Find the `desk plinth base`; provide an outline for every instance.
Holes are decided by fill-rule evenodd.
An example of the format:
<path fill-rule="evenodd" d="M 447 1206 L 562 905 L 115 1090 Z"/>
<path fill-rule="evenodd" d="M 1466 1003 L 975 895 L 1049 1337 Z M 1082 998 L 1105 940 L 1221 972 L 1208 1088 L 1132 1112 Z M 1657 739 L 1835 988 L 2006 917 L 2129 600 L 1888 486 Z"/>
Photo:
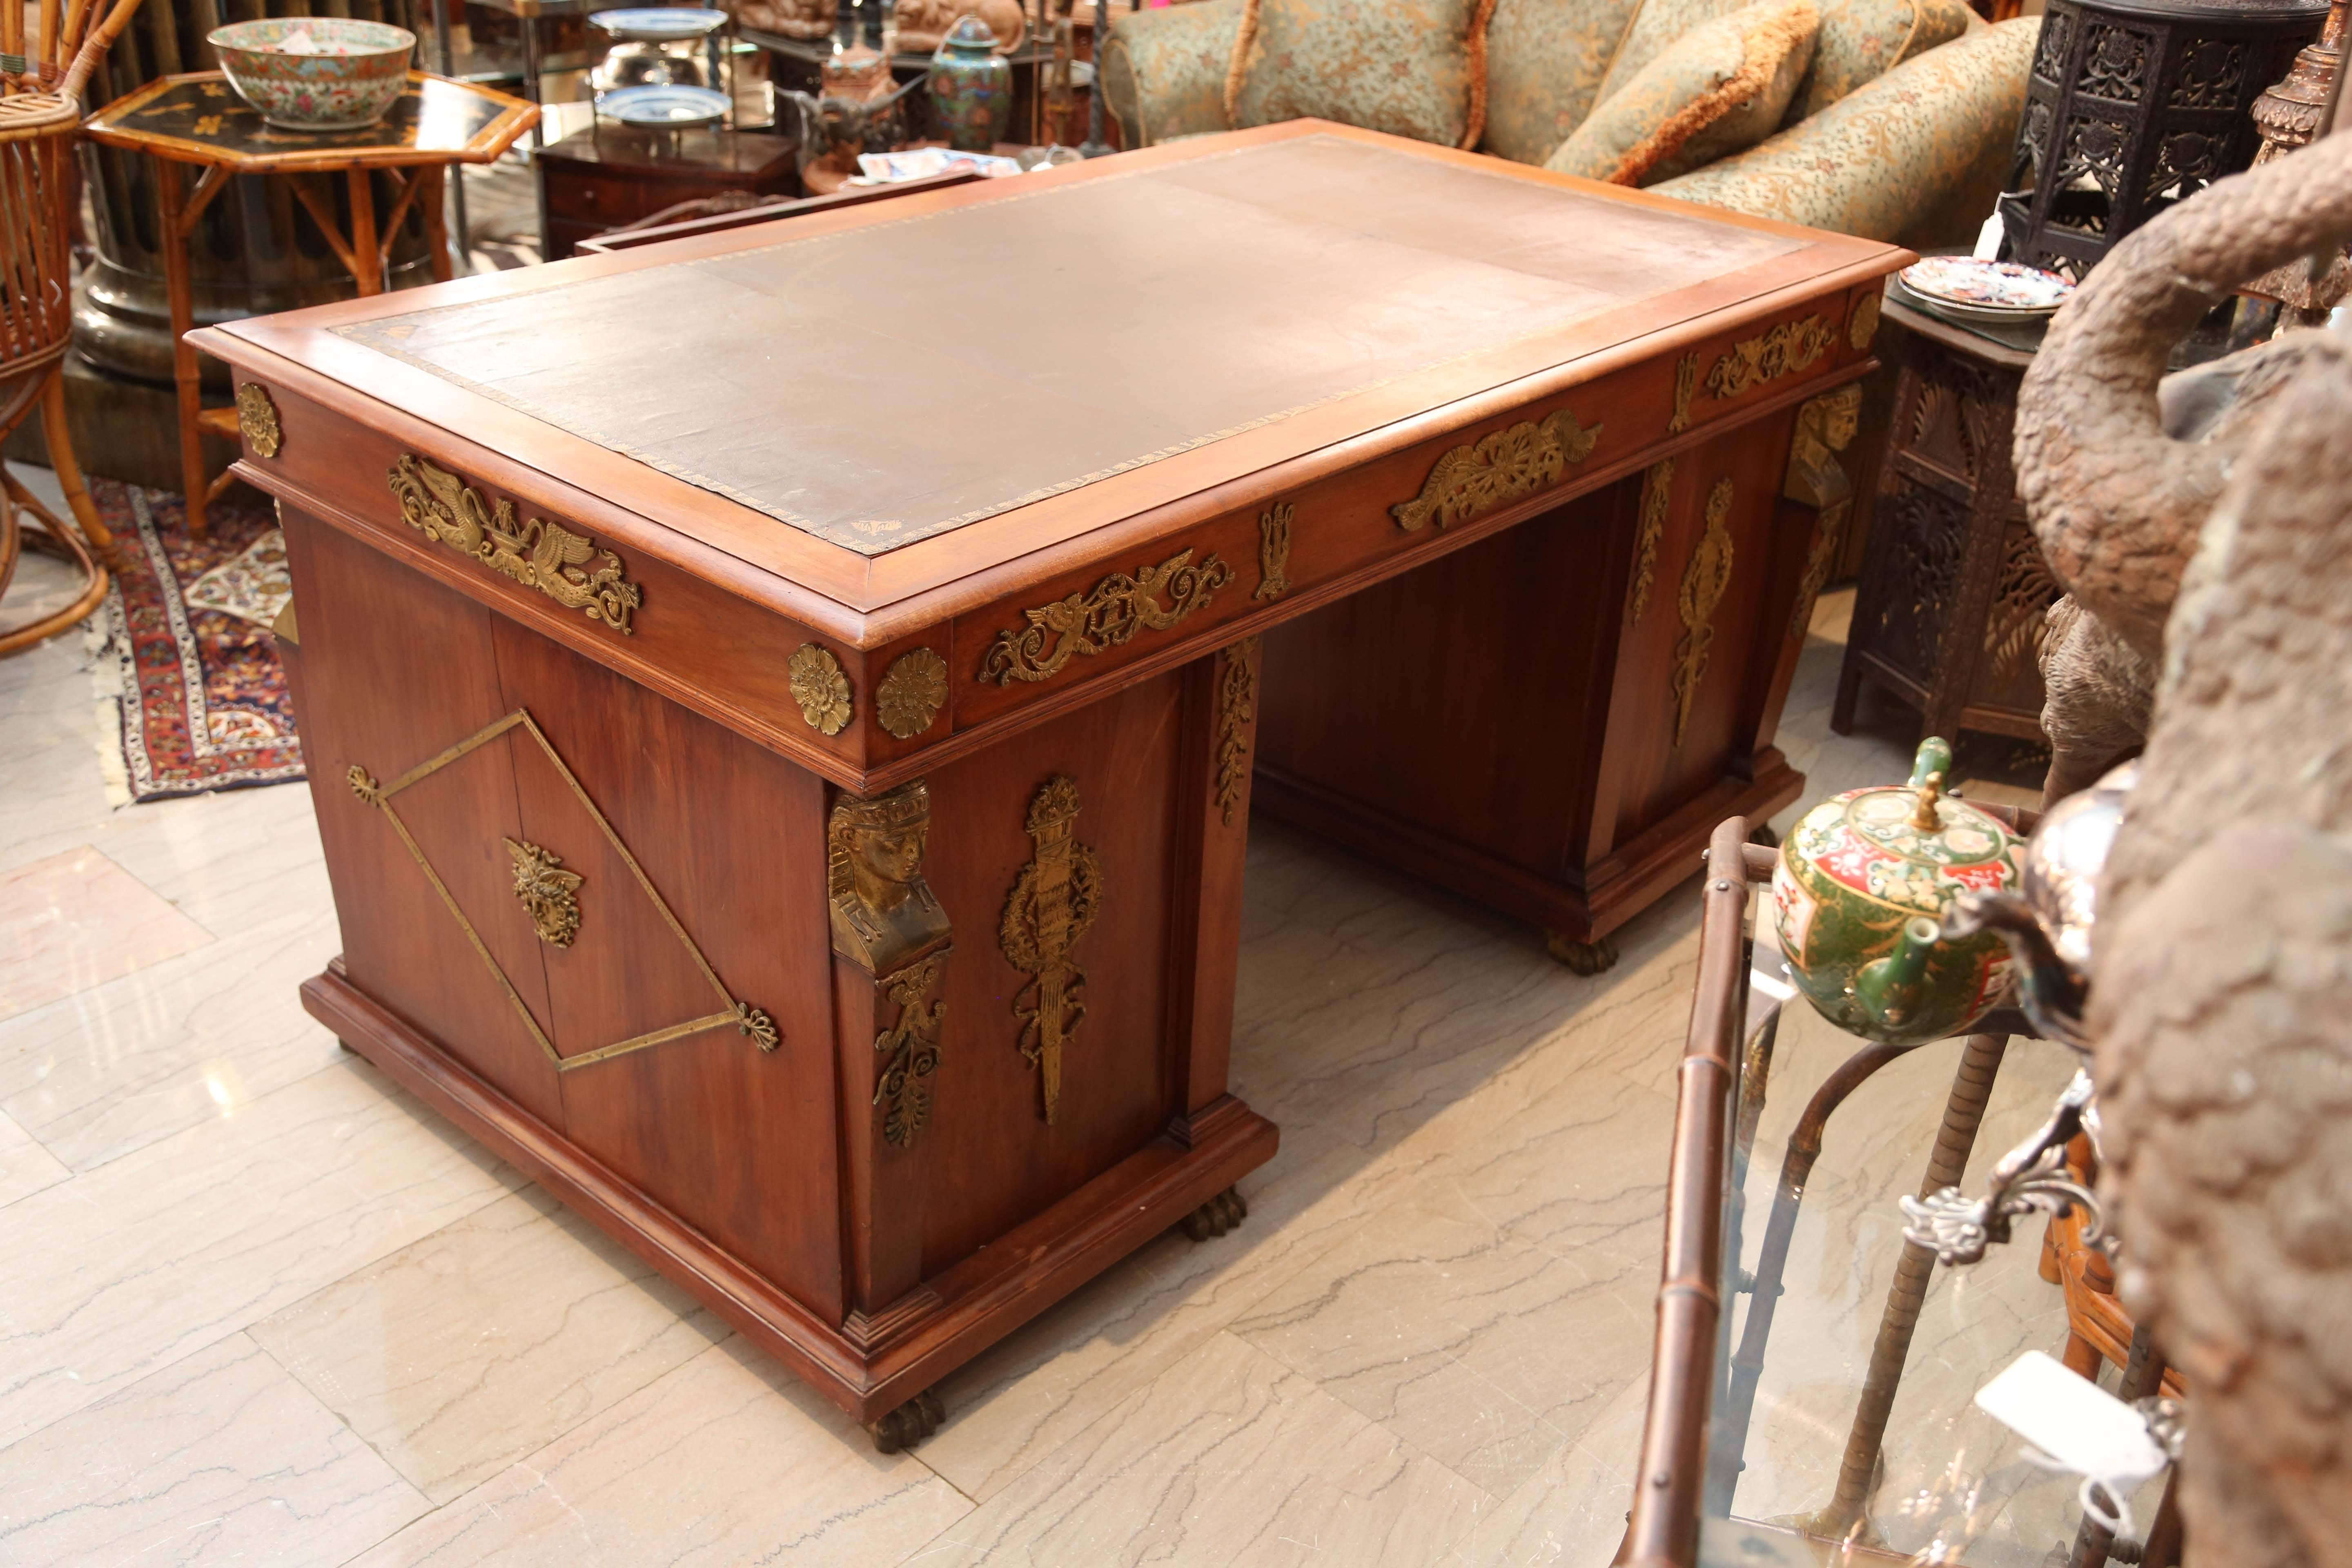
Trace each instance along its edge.
<path fill-rule="evenodd" d="M 1174 1130 L 985 1249 L 986 1268 L 961 1266 L 926 1287 L 932 1298 L 869 1352 L 839 1327 L 828 1324 L 487 1083 L 419 1032 L 353 987 L 338 961 L 301 987 L 305 1009 L 358 1054 L 690 1293 L 861 1423 L 876 1424 L 972 1357 L 1158 1235 L 1183 1222 L 1273 1155 L 1279 1138 L 1274 1124 L 1229 1096 L 1188 1121 L 1189 1149 Z"/>

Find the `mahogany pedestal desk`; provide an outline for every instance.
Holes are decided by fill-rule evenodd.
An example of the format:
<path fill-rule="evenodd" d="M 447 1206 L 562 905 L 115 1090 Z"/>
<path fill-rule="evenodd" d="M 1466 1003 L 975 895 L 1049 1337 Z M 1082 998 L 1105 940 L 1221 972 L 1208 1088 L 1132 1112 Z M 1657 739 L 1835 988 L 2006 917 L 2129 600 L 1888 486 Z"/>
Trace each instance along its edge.
<path fill-rule="evenodd" d="M 280 500 L 297 609 L 289 664 L 346 949 L 304 999 L 345 1042 L 668 1274 L 895 1447 L 930 1429 L 942 1375 L 1171 1224 L 1213 1234 L 1242 1215 L 1229 1188 L 1275 1151 L 1277 1131 L 1225 1087 L 1253 769 L 1262 805 L 1588 945 L 1696 868 L 1706 830 L 1727 815 L 1768 816 L 1802 787 L 1771 741 L 1844 493 L 1835 466 L 1893 247 L 1743 218 L 1321 122 L 1303 121 L 201 331 L 277 437 L 237 468 Z"/>

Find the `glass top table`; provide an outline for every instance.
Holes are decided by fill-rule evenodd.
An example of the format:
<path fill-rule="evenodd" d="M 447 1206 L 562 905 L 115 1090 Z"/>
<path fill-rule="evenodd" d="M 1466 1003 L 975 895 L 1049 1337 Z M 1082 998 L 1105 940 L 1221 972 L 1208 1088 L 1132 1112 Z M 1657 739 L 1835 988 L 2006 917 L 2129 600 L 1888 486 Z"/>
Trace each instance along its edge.
<path fill-rule="evenodd" d="M 2014 1013 L 1985 1021 L 2014 1031 L 1890 1050 L 1841 1032 L 1790 990 L 1766 936 L 1749 946 L 1745 933 L 1776 855 L 1719 829 L 1710 865 L 1740 864 L 1741 877 L 1709 876 L 1691 1037 L 1682 1062 L 1648 1422 L 1633 1480 L 1624 1563 L 1689 1568 L 1911 1562 L 1988 1568 L 2063 1568 L 2076 1560 L 2080 1477 L 2040 1468 L 2021 1440 L 1972 1404 L 1974 1393 L 2028 1350 L 2058 1356 L 2071 1331 L 2062 1288 L 2044 1278 L 2042 1225 L 2027 1222 L 1975 1264 L 1950 1268 L 1905 1243 L 1898 1198 L 1953 1183 L 1976 1195 L 1996 1160 L 2039 1129 L 2079 1064 L 2065 1046 L 2032 1037 Z M 2139 1535 L 2155 1520 L 2164 1484 L 2159 1478 L 2128 1499 Z"/>

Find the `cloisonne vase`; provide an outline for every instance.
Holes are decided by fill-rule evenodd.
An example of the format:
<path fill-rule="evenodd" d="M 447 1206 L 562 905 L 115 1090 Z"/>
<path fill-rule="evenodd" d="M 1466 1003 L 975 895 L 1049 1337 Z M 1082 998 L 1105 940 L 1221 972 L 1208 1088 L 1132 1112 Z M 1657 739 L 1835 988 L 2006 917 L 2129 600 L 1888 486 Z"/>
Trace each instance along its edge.
<path fill-rule="evenodd" d="M 1009 121 L 1013 92 L 1012 66 L 995 52 L 995 35 L 979 16 L 968 15 L 958 21 L 933 55 L 929 89 L 950 147 L 959 152 L 987 153 L 1003 139 Z"/>
<path fill-rule="evenodd" d="M 1940 925 L 1947 910 L 1961 894 L 2013 892 L 2019 882 L 2023 847 L 1999 821 L 1942 793 L 1952 761 L 1949 745 L 1932 737 L 1920 745 L 1909 784 L 1850 791 L 1811 809 L 1790 834 L 1772 879 L 1772 921 L 1793 982 L 1819 1011 L 1847 1032 L 1883 1043 L 1913 1045 L 1957 1035 L 2009 997 L 2011 954 L 1997 931 L 1947 938 Z"/>

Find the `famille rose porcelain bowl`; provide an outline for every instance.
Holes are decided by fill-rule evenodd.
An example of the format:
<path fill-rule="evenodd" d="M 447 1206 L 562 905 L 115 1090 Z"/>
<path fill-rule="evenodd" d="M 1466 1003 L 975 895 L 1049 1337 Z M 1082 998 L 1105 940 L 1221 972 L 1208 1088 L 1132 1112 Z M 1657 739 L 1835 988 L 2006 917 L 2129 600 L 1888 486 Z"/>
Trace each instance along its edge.
<path fill-rule="evenodd" d="M 1794 984 L 1822 1014 L 1850 1033 L 1887 1044 L 1916 1044 L 1956 1035 L 2009 998 L 2011 953 L 1997 931 L 1948 939 L 1939 929 L 1945 910 L 1962 892 L 2012 892 L 2019 885 L 2024 847 L 1999 821 L 1941 792 L 1952 761 L 1948 744 L 1933 738 L 1922 743 L 1910 784 L 1853 790 L 1812 807 L 1789 834 L 1772 880 L 1771 920 Z"/>
<path fill-rule="evenodd" d="M 263 18 L 221 26 L 207 36 L 232 88 L 271 125 L 291 130 L 340 131 L 371 126 L 383 119 L 405 88 L 409 59 L 416 41 L 414 33 L 392 25 L 330 16 Z"/>

